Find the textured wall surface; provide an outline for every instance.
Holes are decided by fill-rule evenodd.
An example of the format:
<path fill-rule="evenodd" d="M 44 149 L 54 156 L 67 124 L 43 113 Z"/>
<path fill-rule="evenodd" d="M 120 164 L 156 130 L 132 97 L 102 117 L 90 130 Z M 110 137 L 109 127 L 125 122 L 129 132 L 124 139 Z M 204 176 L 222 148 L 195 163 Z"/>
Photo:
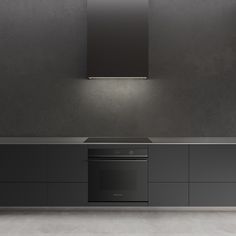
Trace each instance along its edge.
<path fill-rule="evenodd" d="M 236 0 L 150 0 L 150 80 L 144 81 L 90 81 L 86 79 L 86 0 L 0 0 L 0 136 L 236 136 Z"/>

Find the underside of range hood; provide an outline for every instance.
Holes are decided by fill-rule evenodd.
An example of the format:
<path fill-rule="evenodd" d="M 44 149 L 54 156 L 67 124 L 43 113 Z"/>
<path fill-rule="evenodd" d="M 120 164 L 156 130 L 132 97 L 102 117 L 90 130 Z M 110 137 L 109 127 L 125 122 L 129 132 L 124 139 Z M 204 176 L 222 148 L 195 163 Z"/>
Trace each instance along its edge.
<path fill-rule="evenodd" d="M 88 45 L 88 55 L 87 62 L 88 78 L 91 79 L 148 79 L 148 18 L 149 0 L 88 0 Z"/>

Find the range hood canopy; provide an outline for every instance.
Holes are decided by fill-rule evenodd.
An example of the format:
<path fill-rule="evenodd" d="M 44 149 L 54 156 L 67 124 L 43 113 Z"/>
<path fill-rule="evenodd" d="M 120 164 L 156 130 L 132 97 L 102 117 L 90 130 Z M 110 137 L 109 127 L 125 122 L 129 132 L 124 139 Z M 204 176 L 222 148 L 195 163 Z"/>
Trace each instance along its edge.
<path fill-rule="evenodd" d="M 88 0 L 88 45 L 88 56 L 87 60 L 88 68 L 88 79 L 148 79 L 148 16 L 149 0 Z"/>

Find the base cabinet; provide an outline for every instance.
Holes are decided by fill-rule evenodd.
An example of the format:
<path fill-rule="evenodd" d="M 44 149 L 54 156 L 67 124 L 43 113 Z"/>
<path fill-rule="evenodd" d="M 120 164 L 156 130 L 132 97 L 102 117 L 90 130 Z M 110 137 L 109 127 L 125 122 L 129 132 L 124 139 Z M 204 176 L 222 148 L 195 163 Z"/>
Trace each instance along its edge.
<path fill-rule="evenodd" d="M 149 206 L 188 206 L 188 185 L 189 173 L 188 168 L 189 164 L 188 159 L 188 145 L 152 145 L 149 149 Z"/>
<path fill-rule="evenodd" d="M 87 206 L 87 183 L 0 183 L 0 207 L 29 207 L 46 206 L 44 207 L 51 206 L 59 206 L 57 207 L 66 206 Z"/>
<path fill-rule="evenodd" d="M 27 206 L 31 207 L 44 206 L 83 206 L 87 205 L 87 184 L 88 180 L 87 169 L 88 164 L 87 159 L 87 150 L 86 146 L 76 145 L 42 145 L 0 145 L 0 207 L 22 207 Z"/>
<path fill-rule="evenodd" d="M 45 155 L 44 148 L 43 146 L 39 145 L 0 145 L 0 182 L 43 182 L 47 180 L 47 159 Z"/>
<path fill-rule="evenodd" d="M 178 182 L 188 182 L 188 145 L 154 145 L 149 148 L 149 182 L 167 182 L 171 183 Z"/>
<path fill-rule="evenodd" d="M 0 183 L 0 206 L 3 207 L 12 207 L 17 206 L 21 207 L 28 206 L 47 206 L 47 184 L 43 183 Z"/>
<path fill-rule="evenodd" d="M 190 145 L 190 151 L 189 149 L 190 155 L 190 182 L 204 182 L 208 183 L 213 182 L 221 182 L 223 183 L 236 182 L 236 146 L 234 145 Z"/>
<path fill-rule="evenodd" d="M 150 183 L 149 186 L 149 205 L 152 206 L 187 206 L 188 204 L 188 183 Z"/>
<path fill-rule="evenodd" d="M 236 145 L 190 145 L 189 151 L 190 163 L 190 202 L 190 206 L 236 206 Z"/>
<path fill-rule="evenodd" d="M 88 184 L 86 183 L 49 183 L 48 186 L 48 206 L 86 206 L 88 201 L 87 193 L 88 191 Z"/>
<path fill-rule="evenodd" d="M 190 206 L 236 206 L 236 183 L 191 183 L 190 186 Z"/>
<path fill-rule="evenodd" d="M 51 146 L 45 147 L 45 153 L 47 161 L 47 181 L 50 182 L 59 182 L 57 183 L 64 182 L 88 182 L 88 172 L 87 165 L 88 167 L 87 156 L 87 149 L 85 146 L 67 145 L 63 146 Z"/>
<path fill-rule="evenodd" d="M 0 207 L 27 207 L 50 206 L 55 207 L 72 206 L 88 206 L 88 175 L 87 146 L 67 145 L 0 145 Z M 148 193 L 149 202 L 144 205 L 165 207 L 172 206 L 236 206 L 236 145 L 151 145 L 149 149 L 148 174 L 149 172 L 148 184 L 149 188 Z M 131 207 L 133 203 L 124 203 Z M 109 207 L 115 204 L 108 203 Z"/>

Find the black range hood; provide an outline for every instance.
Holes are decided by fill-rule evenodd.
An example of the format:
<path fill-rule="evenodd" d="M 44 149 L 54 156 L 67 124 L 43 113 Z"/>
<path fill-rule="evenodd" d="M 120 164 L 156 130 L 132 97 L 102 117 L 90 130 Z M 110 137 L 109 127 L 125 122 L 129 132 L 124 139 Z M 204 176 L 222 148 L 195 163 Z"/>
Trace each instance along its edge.
<path fill-rule="evenodd" d="M 146 79 L 148 76 L 148 16 L 149 0 L 88 0 L 87 4 L 88 16 L 87 48 L 88 52 L 87 64 L 88 76 L 89 79 L 95 79 L 106 78 L 110 79 L 115 78 L 121 78 Z"/>

